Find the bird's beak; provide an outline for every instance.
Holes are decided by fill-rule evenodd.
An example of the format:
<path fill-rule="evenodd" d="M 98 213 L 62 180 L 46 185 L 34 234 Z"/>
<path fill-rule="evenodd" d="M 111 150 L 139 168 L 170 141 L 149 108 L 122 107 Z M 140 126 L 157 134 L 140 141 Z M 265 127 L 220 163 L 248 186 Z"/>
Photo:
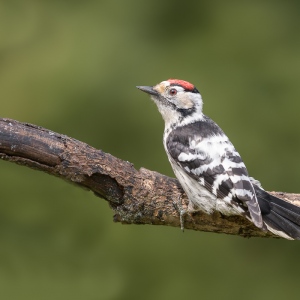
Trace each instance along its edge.
<path fill-rule="evenodd" d="M 160 94 L 151 86 L 137 86 L 137 88 L 144 92 L 149 94 L 152 95 L 158 96 Z"/>

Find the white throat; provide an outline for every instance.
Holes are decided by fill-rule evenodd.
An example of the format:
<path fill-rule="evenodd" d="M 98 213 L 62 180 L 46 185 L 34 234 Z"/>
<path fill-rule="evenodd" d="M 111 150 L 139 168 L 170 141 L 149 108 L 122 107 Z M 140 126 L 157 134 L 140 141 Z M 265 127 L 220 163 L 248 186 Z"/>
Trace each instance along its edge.
<path fill-rule="evenodd" d="M 194 112 L 190 115 L 183 117 L 182 113 L 174 109 L 170 109 L 170 107 L 167 107 L 154 97 L 151 97 L 157 106 L 159 111 L 163 118 L 165 122 L 165 131 L 166 131 L 170 128 L 181 126 L 198 121 L 203 119 L 202 106 L 202 100 L 200 95 L 200 102 L 198 98 L 197 100 L 198 100 L 195 105 L 195 112 Z"/>

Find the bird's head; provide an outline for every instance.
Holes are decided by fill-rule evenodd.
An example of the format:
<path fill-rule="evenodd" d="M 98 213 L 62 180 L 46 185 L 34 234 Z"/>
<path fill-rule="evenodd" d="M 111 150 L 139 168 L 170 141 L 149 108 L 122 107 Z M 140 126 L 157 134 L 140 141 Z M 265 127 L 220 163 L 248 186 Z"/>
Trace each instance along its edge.
<path fill-rule="evenodd" d="M 149 94 L 157 106 L 164 119 L 167 127 L 168 126 L 176 123 L 180 123 L 190 117 L 193 118 L 199 117 L 200 119 L 202 116 L 202 108 L 203 104 L 201 96 L 199 92 L 194 85 L 186 81 L 181 80 L 177 79 L 169 79 L 158 84 L 154 86 L 137 86 L 137 88 Z"/>

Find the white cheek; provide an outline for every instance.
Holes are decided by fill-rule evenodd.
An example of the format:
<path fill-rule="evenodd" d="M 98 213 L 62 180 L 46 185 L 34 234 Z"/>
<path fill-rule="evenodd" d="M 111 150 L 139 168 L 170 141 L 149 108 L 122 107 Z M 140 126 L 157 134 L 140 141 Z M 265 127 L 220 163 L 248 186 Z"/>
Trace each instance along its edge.
<path fill-rule="evenodd" d="M 175 105 L 179 108 L 185 109 L 189 109 L 193 107 L 194 105 L 193 101 L 188 97 L 186 96 L 188 95 L 183 94 L 179 94 L 176 98 L 174 102 Z"/>

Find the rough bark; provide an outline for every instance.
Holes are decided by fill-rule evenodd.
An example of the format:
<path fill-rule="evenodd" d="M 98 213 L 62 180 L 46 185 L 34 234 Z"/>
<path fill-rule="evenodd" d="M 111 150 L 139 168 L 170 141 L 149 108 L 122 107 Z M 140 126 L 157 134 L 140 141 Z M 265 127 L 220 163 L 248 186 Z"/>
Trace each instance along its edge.
<path fill-rule="evenodd" d="M 180 219 L 179 210 L 187 208 L 188 200 L 177 180 L 143 168 L 136 170 L 131 163 L 122 160 L 77 140 L 38 126 L 9 119 L 0 119 L 0 158 L 12 162 L 51 174 L 90 190 L 96 195 L 106 200 L 114 212 L 114 221 L 126 224 L 141 224 L 166 225 L 180 227 Z M 243 217 L 235 216 L 224 216 L 218 213 L 211 215 L 198 212 L 191 215 L 185 215 L 184 225 L 185 229 L 231 234 L 246 237 L 275 237 L 271 233 L 260 230 Z M 275 192 L 271 193 L 295 204 L 300 204 L 300 195 Z"/>

